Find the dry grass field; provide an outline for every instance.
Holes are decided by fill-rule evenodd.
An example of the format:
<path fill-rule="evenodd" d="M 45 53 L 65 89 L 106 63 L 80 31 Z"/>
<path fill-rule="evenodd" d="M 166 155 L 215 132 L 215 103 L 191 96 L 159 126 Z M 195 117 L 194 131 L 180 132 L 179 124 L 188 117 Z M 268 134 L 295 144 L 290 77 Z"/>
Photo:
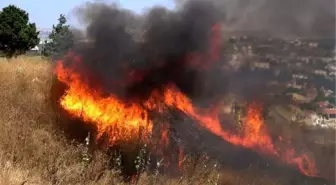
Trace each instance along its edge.
<path fill-rule="evenodd" d="M 85 142 L 81 143 L 68 141 L 57 126 L 57 118 L 50 105 L 49 100 L 49 95 L 52 79 L 52 64 L 38 57 L 20 57 L 12 60 L 0 59 L 0 177 L 0 185 L 30 185 L 34 184 L 39 185 L 78 184 L 82 185 L 97 184 L 126 184 L 120 180 L 118 169 L 114 170 L 107 168 L 109 159 L 102 151 L 94 151 L 90 162 L 83 161 L 83 151 L 85 151 Z M 200 163 L 195 169 L 188 169 L 183 177 L 175 178 L 168 177 L 163 174 L 155 175 L 144 172 L 140 177 L 137 184 L 178 184 L 182 185 L 187 184 L 193 185 L 198 184 L 253 185 L 272 185 L 279 184 L 276 180 L 258 175 L 253 169 L 242 171 L 236 171 L 228 169 L 224 169 L 219 172 Z"/>

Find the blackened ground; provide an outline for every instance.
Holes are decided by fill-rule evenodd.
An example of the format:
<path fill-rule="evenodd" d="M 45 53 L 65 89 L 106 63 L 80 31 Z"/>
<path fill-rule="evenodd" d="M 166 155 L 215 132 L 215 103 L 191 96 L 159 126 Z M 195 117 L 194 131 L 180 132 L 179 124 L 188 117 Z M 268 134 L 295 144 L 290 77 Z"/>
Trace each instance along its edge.
<path fill-rule="evenodd" d="M 290 184 L 295 185 L 299 184 L 312 185 L 322 185 L 320 184 L 331 185 L 335 182 L 319 178 L 308 177 L 301 174 L 296 168 L 267 157 L 259 154 L 248 149 L 233 145 L 205 130 L 200 128 L 196 122 L 184 114 L 176 110 L 169 110 L 168 115 L 160 115 L 157 117 L 153 114 L 156 118 L 158 123 L 164 121 L 169 123 L 170 133 L 170 142 L 172 143 L 166 151 L 165 156 L 171 156 L 171 163 L 175 163 L 175 168 L 177 167 L 178 149 L 181 146 L 187 155 L 196 157 L 201 154 L 205 153 L 213 159 L 218 159 L 222 166 L 228 166 L 234 169 L 241 170 L 250 168 L 252 166 L 260 170 L 265 175 L 272 176 L 284 182 L 284 184 Z M 56 111 L 60 114 L 59 125 L 71 142 L 74 139 L 82 144 L 90 131 L 92 137 L 94 137 L 96 132 L 93 125 L 83 122 L 82 120 L 73 118 L 58 106 L 58 101 L 66 89 L 66 86 L 55 79 L 51 91 L 52 103 Z M 140 143 L 121 143 L 118 146 L 108 147 L 102 138 L 98 143 L 93 144 L 92 148 L 99 148 L 103 147 L 111 157 L 117 154 L 121 154 L 121 165 L 124 178 L 128 181 L 135 175 L 137 171 L 135 167 L 134 162 L 140 151 L 144 146 Z M 154 153 L 151 157 L 151 163 L 149 166 L 154 170 L 156 162 L 160 160 L 162 156 L 159 156 Z M 161 172 L 167 172 L 173 175 L 176 170 L 170 169 L 161 169 Z M 111 169 L 115 164 L 111 160 Z M 231 120 L 225 120 L 228 122 Z"/>
<path fill-rule="evenodd" d="M 262 174 L 279 179 L 285 184 L 290 184 L 297 185 L 295 184 L 315 185 L 326 184 L 331 185 L 335 183 L 335 181 L 322 178 L 311 177 L 303 175 L 293 166 L 284 163 L 275 158 L 270 158 L 252 151 L 248 149 L 233 145 L 205 130 L 198 127 L 194 120 L 192 120 L 186 116 L 182 116 L 182 118 L 173 125 L 175 131 L 182 141 L 182 145 L 186 147 L 186 151 L 190 154 L 198 155 L 196 153 L 204 152 L 208 154 L 211 158 L 220 160 L 223 166 L 229 166 L 234 169 L 241 170 L 250 168 L 252 166 L 260 170 Z M 229 124 L 231 120 L 227 120 L 222 123 L 225 124 Z M 322 175 L 328 175 L 327 173 Z M 319 158 L 318 159 L 317 163 L 319 162 Z M 324 156 L 317 156 L 320 157 Z"/>

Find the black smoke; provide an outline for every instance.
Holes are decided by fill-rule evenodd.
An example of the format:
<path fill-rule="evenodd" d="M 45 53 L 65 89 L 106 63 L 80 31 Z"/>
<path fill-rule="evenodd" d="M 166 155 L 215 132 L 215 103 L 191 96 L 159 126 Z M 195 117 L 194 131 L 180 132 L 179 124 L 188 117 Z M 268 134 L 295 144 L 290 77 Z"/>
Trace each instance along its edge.
<path fill-rule="evenodd" d="M 96 3 L 88 4 L 80 9 L 80 16 L 86 25 L 85 34 L 81 37 L 76 37 L 76 42 L 72 52 L 81 58 L 81 64 L 76 66 L 74 61 L 65 59 L 65 64 L 72 65 L 90 85 L 94 89 L 102 89 L 107 95 L 112 93 L 128 100 L 145 100 L 153 90 L 162 90 L 167 84 L 175 84 L 189 97 L 195 100 L 204 100 L 215 101 L 218 95 L 222 96 L 232 79 L 234 79 L 233 83 L 242 84 L 245 92 L 251 94 L 258 94 L 250 90 L 264 90 L 255 85 L 243 84 L 241 78 L 250 79 L 248 75 L 243 76 L 244 73 L 223 73 L 220 66 L 223 61 L 222 56 L 215 60 L 210 57 L 202 58 L 210 51 L 213 32 L 212 28 L 217 24 L 226 19 L 221 8 L 210 2 L 200 1 L 191 1 L 172 11 L 162 7 L 154 7 L 143 15 L 137 15 L 129 11 L 116 6 Z M 205 70 L 198 64 L 193 64 L 187 56 L 195 56 L 195 61 L 199 60 L 201 64 L 208 63 L 211 59 L 213 64 Z M 203 142 L 207 144 L 215 142 L 209 142 L 208 137 L 200 137 Z M 189 125 L 181 124 L 183 128 L 189 129 Z M 259 77 L 260 83 L 267 79 Z M 213 153 L 223 152 L 216 149 Z M 220 144 L 214 146 L 222 149 Z M 182 131 L 181 136 L 187 133 Z M 221 139 L 217 138 L 222 143 Z"/>
<path fill-rule="evenodd" d="M 213 69 L 205 70 L 201 67 L 203 63 L 212 62 L 215 64 L 219 63 L 220 58 L 212 59 L 205 54 L 210 52 L 211 45 L 211 41 L 213 37 L 213 27 L 223 19 L 223 14 L 211 3 L 203 1 L 192 1 L 178 10 L 169 10 L 163 7 L 154 7 L 146 13 L 142 15 L 137 15 L 129 11 L 116 6 L 96 3 L 86 5 L 78 10 L 79 15 L 86 25 L 85 36 L 80 38 L 73 49 L 75 54 L 81 57 L 82 65 L 91 72 L 77 68 L 82 75 L 87 78 L 90 84 L 94 87 L 98 86 L 104 89 L 104 92 L 116 94 L 122 98 L 141 99 L 145 99 L 155 89 L 159 90 L 169 84 L 174 84 L 178 86 L 180 90 L 187 94 L 188 96 L 200 99 L 205 96 L 209 97 L 211 93 L 217 93 L 218 89 L 209 91 L 203 91 L 205 85 L 215 87 L 218 81 L 210 80 L 209 73 L 213 80 L 213 74 L 219 74 L 214 66 L 209 67 Z M 195 59 L 199 62 L 197 65 L 193 63 Z M 217 84 L 218 87 L 225 87 L 222 85 Z"/>

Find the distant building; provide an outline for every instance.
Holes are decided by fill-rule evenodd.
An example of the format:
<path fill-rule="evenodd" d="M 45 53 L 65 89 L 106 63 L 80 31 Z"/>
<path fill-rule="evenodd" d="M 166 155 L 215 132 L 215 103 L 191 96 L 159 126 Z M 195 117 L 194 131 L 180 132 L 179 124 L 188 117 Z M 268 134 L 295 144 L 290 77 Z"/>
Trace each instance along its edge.
<path fill-rule="evenodd" d="M 327 101 L 321 101 L 317 102 L 314 104 L 320 108 L 326 108 L 329 104 L 329 102 Z"/>
<path fill-rule="evenodd" d="M 308 79 L 308 76 L 303 74 L 292 74 L 292 78 L 297 79 Z"/>
<path fill-rule="evenodd" d="M 33 48 L 29 50 L 33 51 L 39 51 L 39 47 L 37 46 L 36 46 Z"/>
<path fill-rule="evenodd" d="M 309 126 L 318 127 L 323 126 L 324 120 L 324 118 L 316 113 L 317 112 L 311 111 L 307 111 L 306 113 L 306 117 L 304 122 Z"/>
<path fill-rule="evenodd" d="M 313 48 L 318 47 L 318 43 L 314 42 L 310 42 L 309 45 L 309 47 L 315 47 Z"/>
<path fill-rule="evenodd" d="M 329 89 L 325 89 L 324 87 L 321 87 L 320 90 L 321 93 L 323 93 L 323 96 L 326 97 L 327 97 L 333 94 L 333 91 Z"/>
<path fill-rule="evenodd" d="M 314 74 L 323 76 L 327 76 L 327 72 L 325 70 L 321 70 L 317 69 L 313 71 Z"/>
<path fill-rule="evenodd" d="M 303 87 L 303 85 L 297 83 L 296 79 L 293 79 L 289 81 L 286 86 L 287 88 L 302 89 Z"/>
<path fill-rule="evenodd" d="M 326 67 L 326 69 L 329 69 L 331 71 L 336 71 L 336 65 L 334 64 L 328 64 Z"/>
<path fill-rule="evenodd" d="M 38 29 L 39 33 L 39 38 L 42 40 L 47 39 L 52 32 L 52 28 L 40 28 Z"/>
<path fill-rule="evenodd" d="M 42 39 L 41 38 L 39 43 L 40 45 L 43 44 L 48 43 L 52 41 L 52 39 L 46 38 Z"/>
<path fill-rule="evenodd" d="M 331 119 L 335 120 L 336 118 L 336 108 L 325 108 L 324 110 L 323 108 L 322 114 L 326 116 L 328 118 L 326 119 Z"/>
<path fill-rule="evenodd" d="M 270 67 L 270 63 L 268 62 L 253 62 L 252 65 L 253 68 L 265 69 L 269 69 Z"/>

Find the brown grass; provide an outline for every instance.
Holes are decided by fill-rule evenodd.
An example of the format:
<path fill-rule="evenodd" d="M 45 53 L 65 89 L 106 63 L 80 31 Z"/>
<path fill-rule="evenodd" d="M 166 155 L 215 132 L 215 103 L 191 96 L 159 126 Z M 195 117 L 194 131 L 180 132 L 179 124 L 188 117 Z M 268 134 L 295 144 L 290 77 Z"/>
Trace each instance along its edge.
<path fill-rule="evenodd" d="M 10 60 L 0 59 L 0 122 L 1 126 L 0 133 L 0 185 L 33 184 L 39 185 L 58 184 L 78 184 L 82 185 L 87 184 L 123 184 L 120 180 L 117 171 L 106 169 L 108 158 L 102 151 L 95 151 L 92 157 L 91 163 L 83 163 L 83 153 L 84 145 L 80 145 L 71 143 L 65 139 L 63 134 L 54 126 L 58 123 L 55 115 L 48 102 L 52 76 L 52 64 L 38 57 L 22 57 Z M 215 184 L 219 182 L 216 179 L 219 172 L 206 168 L 201 163 L 196 169 L 182 177 L 175 179 L 169 178 L 164 175 L 147 175 L 147 173 L 143 173 L 140 178 L 138 184 L 191 184 Z M 273 184 L 278 184 L 273 179 L 257 177 L 252 171 L 241 172 L 237 172 L 233 170 L 223 170 L 220 174 L 220 184 L 233 185 L 242 184 L 242 185 L 251 184 L 260 185 Z"/>

